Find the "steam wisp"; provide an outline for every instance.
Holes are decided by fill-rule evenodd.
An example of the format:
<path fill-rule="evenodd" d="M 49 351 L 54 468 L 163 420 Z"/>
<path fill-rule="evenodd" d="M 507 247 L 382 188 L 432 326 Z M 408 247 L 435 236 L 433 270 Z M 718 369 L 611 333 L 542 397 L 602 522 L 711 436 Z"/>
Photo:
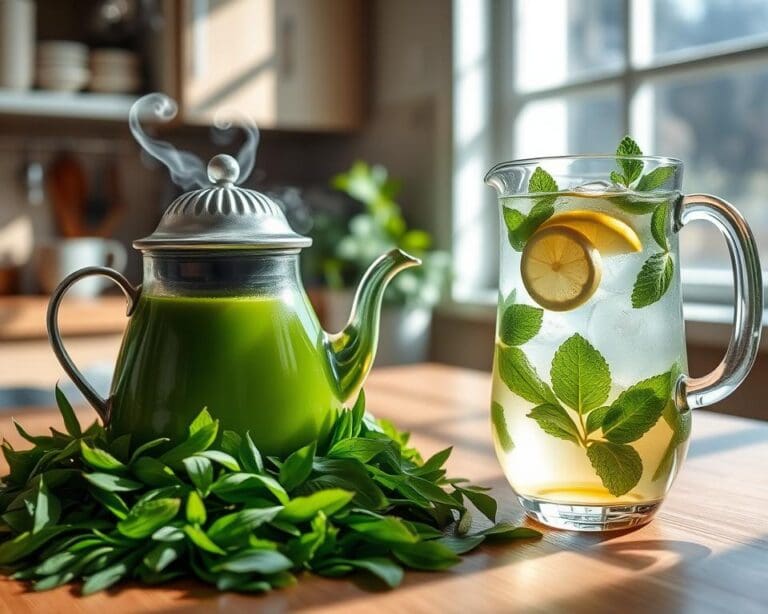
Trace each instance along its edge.
<path fill-rule="evenodd" d="M 167 167 L 174 182 L 185 190 L 197 187 L 208 187 L 210 183 L 207 177 L 206 166 L 198 156 L 191 152 L 179 150 L 168 142 L 151 137 L 141 127 L 141 118 L 151 117 L 163 123 L 171 122 L 178 112 L 178 106 L 175 100 L 162 93 L 155 92 L 143 96 L 132 105 L 129 114 L 129 127 L 135 139 L 144 150 Z M 251 121 L 240 115 L 240 126 L 245 131 L 245 141 L 237 157 L 241 172 L 236 183 L 240 184 L 249 176 L 253 168 L 259 140 L 259 131 Z M 232 122 L 220 120 L 218 113 L 214 125 L 219 130 L 226 131 L 232 128 Z"/>

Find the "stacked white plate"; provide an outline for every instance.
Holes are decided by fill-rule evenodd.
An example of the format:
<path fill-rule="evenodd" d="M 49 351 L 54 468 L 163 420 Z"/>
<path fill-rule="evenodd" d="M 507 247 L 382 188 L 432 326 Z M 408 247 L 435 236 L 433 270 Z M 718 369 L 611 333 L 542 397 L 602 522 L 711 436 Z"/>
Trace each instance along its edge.
<path fill-rule="evenodd" d="M 72 92 L 81 90 L 90 81 L 90 72 L 88 68 L 88 46 L 72 41 L 44 41 L 37 44 L 36 79 L 38 87 L 49 90 Z"/>
<path fill-rule="evenodd" d="M 91 51 L 90 63 L 92 76 L 89 89 L 96 92 L 109 93 L 134 93 L 140 88 L 141 80 L 138 55 L 128 50 L 113 48 L 102 48 Z"/>

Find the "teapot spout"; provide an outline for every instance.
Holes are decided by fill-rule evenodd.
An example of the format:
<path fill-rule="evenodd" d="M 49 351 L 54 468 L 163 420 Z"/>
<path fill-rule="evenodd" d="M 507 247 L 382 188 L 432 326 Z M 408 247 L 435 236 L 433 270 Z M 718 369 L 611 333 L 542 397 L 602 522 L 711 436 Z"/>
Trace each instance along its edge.
<path fill-rule="evenodd" d="M 327 334 L 331 352 L 332 369 L 337 381 L 341 398 L 345 402 L 353 398 L 360 390 L 371 368 L 377 348 L 382 300 L 386 288 L 391 279 L 400 271 L 421 264 L 420 260 L 411 256 L 399 249 L 393 249 L 373 262 L 363 276 L 356 291 L 349 320 L 343 330 L 334 334 Z"/>

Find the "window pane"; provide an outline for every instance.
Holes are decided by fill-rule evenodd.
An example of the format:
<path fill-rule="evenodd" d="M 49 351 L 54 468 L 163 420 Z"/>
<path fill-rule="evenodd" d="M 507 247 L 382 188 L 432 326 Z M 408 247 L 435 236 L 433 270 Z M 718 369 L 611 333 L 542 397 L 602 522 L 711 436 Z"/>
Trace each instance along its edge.
<path fill-rule="evenodd" d="M 624 3 L 612 0 L 518 0 L 514 16 L 515 58 L 515 82 L 518 90 L 532 90 L 555 86 L 592 75 L 621 69 L 624 65 Z"/>
<path fill-rule="evenodd" d="M 723 44 L 747 45 L 752 44 L 764 44 L 768 39 L 768 2 L 761 0 L 644 0 L 634 3 L 633 19 L 634 27 L 634 60 L 642 65 L 680 53 L 695 51 L 706 51 L 707 46 Z"/>
<path fill-rule="evenodd" d="M 515 123 L 515 157 L 532 157 L 586 153 L 609 153 L 614 151 L 622 135 L 621 92 L 617 87 L 590 89 L 589 94 L 581 94 L 543 99 L 527 104 L 520 112 Z"/>
<path fill-rule="evenodd" d="M 649 130 L 652 137 L 647 151 L 681 158 L 685 164 L 684 186 L 686 191 L 714 193 L 730 201 L 745 215 L 755 234 L 763 263 L 768 262 L 768 209 L 765 205 L 765 198 L 768 193 L 768 124 L 765 119 L 768 113 L 768 66 L 764 63 L 741 63 L 716 71 L 699 71 L 684 77 L 677 76 L 655 81 L 644 87 L 639 94 L 636 121 L 639 135 L 643 136 L 644 116 L 652 121 Z M 703 225 L 686 229 L 681 241 L 686 266 L 730 268 L 723 241 Z"/>

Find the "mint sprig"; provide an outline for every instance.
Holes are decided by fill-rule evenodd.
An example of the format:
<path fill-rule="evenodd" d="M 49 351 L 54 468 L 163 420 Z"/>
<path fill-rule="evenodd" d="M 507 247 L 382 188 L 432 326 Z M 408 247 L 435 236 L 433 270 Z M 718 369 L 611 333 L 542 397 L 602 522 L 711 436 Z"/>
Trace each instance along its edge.
<path fill-rule="evenodd" d="M 610 405 L 605 405 L 612 385 L 609 366 L 598 350 L 579 334 L 574 334 L 561 344 L 554 354 L 550 373 L 552 386 L 541 380 L 520 347 L 499 345 L 497 351 L 497 368 L 501 378 L 511 391 L 534 405 L 527 415 L 547 434 L 574 444 L 584 449 L 596 473 L 608 491 L 617 497 L 625 494 L 637 485 L 643 472 L 642 460 L 637 452 L 630 444 L 638 440 L 656 424 L 670 401 L 677 368 L 639 382 L 623 391 Z M 688 435 L 682 426 L 676 429 L 686 440 Z"/>
<path fill-rule="evenodd" d="M 0 488 L 0 520 L 7 537 L 0 544 L 0 565 L 17 578 L 31 582 L 34 590 L 44 590 L 79 581 L 86 595 L 128 580 L 154 584 L 192 575 L 225 591 L 262 592 L 296 583 L 295 572 L 306 570 L 332 577 L 363 571 L 391 588 L 401 583 L 404 568 L 440 570 L 456 564 L 461 556 L 487 539 L 510 539 L 539 536 L 538 532 L 501 523 L 489 530 L 471 533 L 471 505 L 494 522 L 497 510 L 494 498 L 464 480 L 447 478 L 444 465 L 450 454 L 450 447 L 423 461 L 416 450 L 408 446 L 408 435 L 366 415 L 362 392 L 353 409 L 341 411 L 326 440 L 313 442 L 284 458 L 263 458 L 249 435 L 223 430 L 205 409 L 192 421 L 186 440 L 173 442 L 163 439 L 132 447 L 129 436 L 114 437 L 97 423 L 83 430 L 64 395 L 57 389 L 56 397 L 68 433 L 53 430 L 50 436 L 32 436 L 17 424 L 17 430 L 33 447 L 17 451 L 5 441 L 1 447 L 11 470 Z"/>

